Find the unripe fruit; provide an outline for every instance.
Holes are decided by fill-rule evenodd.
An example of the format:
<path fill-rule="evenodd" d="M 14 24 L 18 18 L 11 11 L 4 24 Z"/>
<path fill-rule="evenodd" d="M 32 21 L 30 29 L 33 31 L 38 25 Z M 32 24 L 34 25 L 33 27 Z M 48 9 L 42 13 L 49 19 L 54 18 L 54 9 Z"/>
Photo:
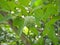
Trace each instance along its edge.
<path fill-rule="evenodd" d="M 35 24 L 35 17 L 31 16 L 26 16 L 25 18 L 24 25 L 28 27 L 34 26 Z"/>

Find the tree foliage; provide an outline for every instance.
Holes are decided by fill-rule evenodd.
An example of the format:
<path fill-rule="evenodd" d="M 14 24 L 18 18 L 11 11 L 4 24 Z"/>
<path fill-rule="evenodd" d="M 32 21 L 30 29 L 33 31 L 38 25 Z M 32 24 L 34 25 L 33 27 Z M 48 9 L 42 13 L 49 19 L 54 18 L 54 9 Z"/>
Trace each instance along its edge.
<path fill-rule="evenodd" d="M 6 43 L 8 45 L 60 45 L 60 0 L 1 0 L 0 3 L 0 44 L 3 45 Z"/>

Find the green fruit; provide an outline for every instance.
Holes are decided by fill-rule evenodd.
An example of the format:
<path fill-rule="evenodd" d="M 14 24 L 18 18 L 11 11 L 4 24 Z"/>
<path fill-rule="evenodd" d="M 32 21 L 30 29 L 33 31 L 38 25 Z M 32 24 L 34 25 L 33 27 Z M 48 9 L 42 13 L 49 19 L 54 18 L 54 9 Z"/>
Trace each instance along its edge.
<path fill-rule="evenodd" d="M 26 16 L 25 18 L 24 25 L 28 27 L 31 27 L 35 25 L 35 17 L 31 16 Z"/>

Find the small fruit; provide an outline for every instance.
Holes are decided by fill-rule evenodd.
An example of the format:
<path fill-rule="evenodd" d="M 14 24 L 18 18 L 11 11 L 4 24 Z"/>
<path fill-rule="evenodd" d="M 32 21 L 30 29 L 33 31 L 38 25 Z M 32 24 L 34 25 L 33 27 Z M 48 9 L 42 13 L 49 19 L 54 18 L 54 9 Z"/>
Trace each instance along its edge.
<path fill-rule="evenodd" d="M 31 16 L 26 16 L 25 18 L 24 25 L 28 27 L 34 26 L 35 24 L 35 17 Z"/>

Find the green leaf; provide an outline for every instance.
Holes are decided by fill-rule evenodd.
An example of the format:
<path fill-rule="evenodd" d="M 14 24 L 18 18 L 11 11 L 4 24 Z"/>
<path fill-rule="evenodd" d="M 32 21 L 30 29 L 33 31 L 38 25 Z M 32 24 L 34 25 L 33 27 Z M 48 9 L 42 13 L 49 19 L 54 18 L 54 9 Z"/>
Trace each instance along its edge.
<path fill-rule="evenodd" d="M 36 35 L 38 35 L 38 30 L 34 27 L 30 27 L 32 28 L 28 28 Z"/>
<path fill-rule="evenodd" d="M 46 8 L 45 15 L 44 14 L 43 19 L 44 21 L 48 19 L 49 17 L 54 15 L 57 14 L 57 7 L 52 4 L 48 4 L 50 5 L 47 5 L 47 10 Z"/>
<path fill-rule="evenodd" d="M 20 17 L 16 17 L 13 21 L 13 25 L 17 27 L 19 29 L 14 32 L 18 33 L 18 34 L 20 37 L 23 30 L 24 24 L 24 19 L 23 19 Z"/>
<path fill-rule="evenodd" d="M 12 0 L 13 1 L 7 1 L 7 3 L 10 9 L 11 10 L 15 11 L 16 9 L 14 8 L 16 8 L 18 4 L 14 3 L 16 2 Z"/>
<path fill-rule="evenodd" d="M 3 0 L 1 0 L 0 3 L 0 8 L 6 10 L 10 10 L 10 8 L 7 3 L 7 1 Z"/>
<path fill-rule="evenodd" d="M 36 0 L 34 4 L 36 5 L 34 6 L 38 6 L 42 4 L 42 0 Z"/>
<path fill-rule="evenodd" d="M 58 12 L 60 12 L 60 0 L 56 0 L 57 8 L 58 8 Z"/>
<path fill-rule="evenodd" d="M 60 16 L 54 16 L 56 17 L 52 17 L 54 18 L 45 24 L 45 28 L 43 32 L 43 35 L 45 35 L 50 32 L 47 32 L 50 30 L 48 28 L 53 25 L 56 21 L 60 19 Z"/>
<path fill-rule="evenodd" d="M 37 43 L 39 44 L 37 45 L 44 45 L 44 40 L 42 36 L 41 39 L 40 37 Z"/>
<path fill-rule="evenodd" d="M 55 33 L 53 25 L 56 21 L 60 19 L 60 16 L 56 16 L 54 17 L 53 18 L 53 19 L 46 23 L 45 28 L 43 32 L 43 36 L 48 35 L 49 38 L 53 41 L 54 45 L 57 45 L 57 42 L 58 40 Z M 53 37 L 53 38 L 52 39 L 52 37 Z"/>
<path fill-rule="evenodd" d="M 20 4 L 20 5 L 27 6 L 29 5 L 30 0 L 22 0 L 24 1 L 20 0 L 19 0 Z"/>
<path fill-rule="evenodd" d="M 4 17 L 5 16 L 0 15 L 0 23 L 5 23 L 7 20 L 12 19 L 11 15 L 8 15 Z"/>
<path fill-rule="evenodd" d="M 36 0 L 31 0 L 30 8 L 31 7 L 33 7 Z"/>
<path fill-rule="evenodd" d="M 34 9 L 33 12 L 34 14 L 33 15 L 36 19 L 36 23 L 39 27 L 40 25 L 40 21 L 44 15 L 44 13 L 43 9 L 42 9 L 39 7 L 38 7 Z"/>
<path fill-rule="evenodd" d="M 3 19 L 3 17 L 0 13 L 0 23 Z"/>

